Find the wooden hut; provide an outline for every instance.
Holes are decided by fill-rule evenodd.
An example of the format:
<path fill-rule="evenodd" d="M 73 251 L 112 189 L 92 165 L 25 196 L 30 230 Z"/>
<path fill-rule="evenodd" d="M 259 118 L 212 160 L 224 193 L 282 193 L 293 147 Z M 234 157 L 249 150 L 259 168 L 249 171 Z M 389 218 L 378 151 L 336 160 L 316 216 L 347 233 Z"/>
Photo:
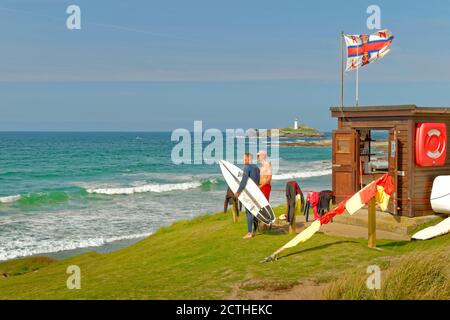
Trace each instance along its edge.
<path fill-rule="evenodd" d="M 394 179 L 396 191 L 390 202 L 389 209 L 392 214 L 410 217 L 429 215 L 433 213 L 429 199 L 431 194 L 432 184 L 435 177 L 441 175 L 450 175 L 450 157 L 445 155 L 445 146 L 443 150 L 444 163 L 437 165 L 423 166 L 417 163 L 415 154 L 418 147 L 416 139 L 417 128 L 422 123 L 433 124 L 438 123 L 445 124 L 446 130 L 450 135 L 450 108 L 438 108 L 418 107 L 414 105 L 403 105 L 399 106 L 342 107 L 334 107 L 330 108 L 332 116 L 338 119 L 338 129 L 333 132 L 332 141 L 332 186 L 337 202 L 356 192 L 373 180 L 388 172 Z M 388 141 L 377 141 L 377 136 Z"/>

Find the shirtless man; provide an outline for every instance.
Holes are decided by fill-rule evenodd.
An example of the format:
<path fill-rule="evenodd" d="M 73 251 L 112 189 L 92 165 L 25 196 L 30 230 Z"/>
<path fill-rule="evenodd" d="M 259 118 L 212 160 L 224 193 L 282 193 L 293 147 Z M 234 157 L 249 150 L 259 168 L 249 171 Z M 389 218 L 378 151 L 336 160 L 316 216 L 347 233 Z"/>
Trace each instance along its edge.
<path fill-rule="evenodd" d="M 269 201 L 271 189 L 272 173 L 272 165 L 271 163 L 267 161 L 267 152 L 265 151 L 259 151 L 257 154 L 258 161 L 260 165 L 260 176 L 259 187 L 268 201 Z"/>

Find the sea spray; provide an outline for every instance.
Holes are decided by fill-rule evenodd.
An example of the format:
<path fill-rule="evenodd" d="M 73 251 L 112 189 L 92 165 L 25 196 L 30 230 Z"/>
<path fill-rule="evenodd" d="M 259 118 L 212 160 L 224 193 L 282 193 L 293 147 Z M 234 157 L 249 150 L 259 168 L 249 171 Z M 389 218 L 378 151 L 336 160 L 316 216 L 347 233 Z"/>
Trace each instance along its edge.
<path fill-rule="evenodd" d="M 11 195 L 13 196 L 8 196 L 0 197 L 0 203 L 10 203 L 15 202 L 21 199 L 21 195 Z"/>
<path fill-rule="evenodd" d="M 67 239 L 63 241 L 57 240 L 42 240 L 38 243 L 30 244 L 26 247 L 20 242 L 16 243 L 13 241 L 8 244 L 12 248 L 6 247 L 0 248 L 0 261 L 8 260 L 20 257 L 35 255 L 46 253 L 55 253 L 63 251 L 94 247 L 99 247 L 114 242 L 126 240 L 135 240 L 142 239 L 151 235 L 153 233 L 143 233 L 139 234 L 135 234 L 119 236 L 102 237 L 81 239 Z"/>
<path fill-rule="evenodd" d="M 90 193 L 110 195 L 128 195 L 138 193 L 154 192 L 158 193 L 179 190 L 185 190 L 197 188 L 202 186 L 202 183 L 196 181 L 194 182 L 189 182 L 173 184 L 149 184 L 140 186 L 130 187 L 105 188 L 87 189 L 87 192 Z"/>
<path fill-rule="evenodd" d="M 273 175 L 272 179 L 275 180 L 282 180 L 297 179 L 301 179 L 331 175 L 332 171 L 331 169 L 324 169 L 326 170 L 308 171 L 302 171 L 285 173 L 276 175 Z"/>

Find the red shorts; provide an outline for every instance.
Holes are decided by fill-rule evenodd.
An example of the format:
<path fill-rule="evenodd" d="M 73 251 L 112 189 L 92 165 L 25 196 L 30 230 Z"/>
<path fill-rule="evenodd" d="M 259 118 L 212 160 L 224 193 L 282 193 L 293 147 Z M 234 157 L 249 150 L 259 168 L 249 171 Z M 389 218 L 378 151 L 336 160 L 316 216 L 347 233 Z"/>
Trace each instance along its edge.
<path fill-rule="evenodd" d="M 270 184 L 266 184 L 266 185 L 260 187 L 260 189 L 268 201 L 269 201 L 271 189 L 271 185 Z"/>

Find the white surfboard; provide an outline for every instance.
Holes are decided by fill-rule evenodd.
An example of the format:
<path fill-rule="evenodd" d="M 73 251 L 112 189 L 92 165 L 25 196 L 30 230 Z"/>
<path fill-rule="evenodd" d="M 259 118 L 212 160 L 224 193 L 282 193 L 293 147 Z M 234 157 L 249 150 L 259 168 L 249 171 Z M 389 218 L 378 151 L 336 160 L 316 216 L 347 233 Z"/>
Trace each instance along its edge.
<path fill-rule="evenodd" d="M 275 220 L 275 215 L 269 203 L 259 188 L 252 179 L 248 179 L 246 186 L 238 198 L 245 208 L 247 209 L 260 221 L 267 224 L 272 224 Z M 223 177 L 234 194 L 238 189 L 243 176 L 243 171 L 233 164 L 224 160 L 220 160 L 219 162 Z"/>
<path fill-rule="evenodd" d="M 412 239 L 421 240 L 426 240 L 442 235 L 446 234 L 450 232 L 450 217 L 431 227 L 426 228 L 416 233 L 412 236 Z"/>
<path fill-rule="evenodd" d="M 450 214 L 450 175 L 445 176 L 439 176 L 434 179 L 433 184 L 432 190 L 430 198 L 431 206 L 434 212 L 439 213 Z"/>

